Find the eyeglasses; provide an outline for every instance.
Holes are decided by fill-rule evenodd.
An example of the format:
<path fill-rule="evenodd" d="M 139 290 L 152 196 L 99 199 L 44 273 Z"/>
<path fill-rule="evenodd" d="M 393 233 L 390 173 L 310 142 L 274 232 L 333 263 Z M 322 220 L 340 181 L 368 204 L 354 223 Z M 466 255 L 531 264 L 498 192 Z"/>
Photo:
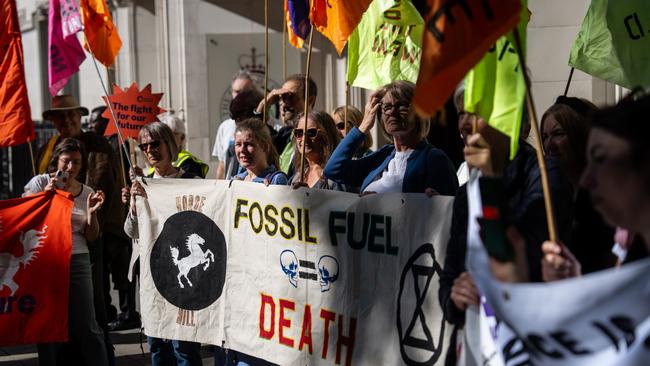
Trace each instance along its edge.
<path fill-rule="evenodd" d="M 317 137 L 318 133 L 318 129 L 316 128 L 311 128 L 307 129 L 306 134 L 307 138 L 313 139 Z M 294 129 L 293 132 L 294 137 L 298 139 L 302 139 L 304 134 L 304 130 L 302 129 Z"/>
<path fill-rule="evenodd" d="M 338 122 L 336 125 L 336 127 L 337 129 L 342 131 L 345 130 L 346 126 L 346 123 L 344 122 Z"/>
<path fill-rule="evenodd" d="M 398 103 L 394 104 L 382 104 L 381 110 L 382 109 L 383 114 L 387 114 L 392 110 L 397 110 L 400 114 L 404 113 L 408 113 L 410 110 L 411 104 L 407 103 Z"/>
<path fill-rule="evenodd" d="M 152 140 L 151 142 L 147 143 L 143 143 L 138 145 L 140 150 L 143 151 L 148 151 L 149 148 L 154 150 L 159 148 L 161 143 L 159 140 Z"/>

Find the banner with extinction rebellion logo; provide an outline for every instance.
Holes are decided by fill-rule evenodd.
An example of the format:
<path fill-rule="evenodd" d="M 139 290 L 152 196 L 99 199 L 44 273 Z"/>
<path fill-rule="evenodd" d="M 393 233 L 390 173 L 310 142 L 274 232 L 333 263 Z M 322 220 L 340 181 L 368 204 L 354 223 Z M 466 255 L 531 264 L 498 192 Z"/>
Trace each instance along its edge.
<path fill-rule="evenodd" d="M 438 301 L 438 283 L 444 259 L 450 224 L 453 198 L 406 194 L 371 195 L 361 198 L 353 194 L 248 183 L 205 180 L 147 179 L 144 185 L 149 199 L 137 199 L 140 240 L 142 314 L 146 335 L 220 345 L 282 365 L 377 365 L 381 364 L 432 365 L 443 361 L 451 328 L 444 320 Z"/>

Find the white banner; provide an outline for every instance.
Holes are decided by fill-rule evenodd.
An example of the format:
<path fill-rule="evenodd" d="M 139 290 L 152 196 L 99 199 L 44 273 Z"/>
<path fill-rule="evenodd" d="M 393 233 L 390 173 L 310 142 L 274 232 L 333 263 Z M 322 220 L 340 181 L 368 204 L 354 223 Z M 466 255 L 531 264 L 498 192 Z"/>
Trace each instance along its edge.
<path fill-rule="evenodd" d="M 475 239 L 468 242 L 468 267 L 481 292 L 501 322 L 497 328 L 497 337 L 505 365 L 647 365 L 650 361 L 650 259 L 626 265 L 621 268 L 602 271 L 578 278 L 550 283 L 508 284 L 496 281 L 490 272 L 487 255 L 478 235 L 467 235 Z M 468 185 L 469 211 L 476 213 L 482 211 L 473 206 L 482 203 L 472 180 Z"/>
<path fill-rule="evenodd" d="M 438 302 L 438 284 L 448 238 L 453 199 L 449 197 L 428 198 L 422 194 L 399 194 L 373 195 L 361 198 L 353 194 L 319 190 L 293 190 L 289 187 L 207 180 L 148 179 L 144 186 L 149 199 L 137 199 L 140 239 L 142 316 L 146 335 L 221 345 L 282 365 L 398 365 L 431 365 L 443 363 L 450 331 Z"/>

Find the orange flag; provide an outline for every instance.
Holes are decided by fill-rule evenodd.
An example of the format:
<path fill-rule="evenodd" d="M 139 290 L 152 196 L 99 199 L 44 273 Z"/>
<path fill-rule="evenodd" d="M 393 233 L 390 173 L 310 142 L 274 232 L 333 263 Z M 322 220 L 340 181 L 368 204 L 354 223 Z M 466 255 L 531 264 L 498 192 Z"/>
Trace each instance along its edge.
<path fill-rule="evenodd" d="M 35 139 L 35 131 L 33 122 L 31 118 L 31 112 L 28 97 L 24 71 L 24 60 L 21 37 L 16 8 L 14 0 L 0 0 L 0 53 L 0 102 L 0 147 L 6 147 L 21 144 Z"/>
<path fill-rule="evenodd" d="M 489 0 L 475 1 L 453 0 L 427 0 L 429 11 L 425 18 L 425 31 L 423 37 L 423 51 L 415 96 L 412 102 L 420 115 L 430 116 L 443 106 L 459 83 L 471 68 L 477 63 L 502 35 L 513 29 L 518 23 L 521 10 L 521 0 Z"/>
<path fill-rule="evenodd" d="M 349 37 L 353 32 L 361 20 L 363 15 L 372 1 L 373 0 L 312 0 L 310 12 L 310 18 L 317 30 L 332 42 L 340 56 Z"/>
<path fill-rule="evenodd" d="M 80 6 L 84 27 L 84 31 L 87 41 L 84 45 L 86 50 L 91 50 L 97 60 L 98 60 L 107 67 L 112 66 L 122 45 L 122 42 L 113 21 L 105 0 L 80 0 Z"/>

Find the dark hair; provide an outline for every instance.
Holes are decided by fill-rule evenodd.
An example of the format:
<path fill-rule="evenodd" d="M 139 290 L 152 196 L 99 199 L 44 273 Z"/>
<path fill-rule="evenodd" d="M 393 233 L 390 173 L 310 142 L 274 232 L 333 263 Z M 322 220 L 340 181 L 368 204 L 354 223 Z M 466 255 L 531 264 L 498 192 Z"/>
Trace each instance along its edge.
<path fill-rule="evenodd" d="M 340 138 L 333 119 L 329 114 L 323 111 L 310 111 L 308 115 L 308 120 L 312 120 L 317 124 L 319 129 L 323 132 L 322 139 L 323 137 L 323 160 L 322 164 L 325 165 L 339 142 Z M 301 159 L 302 153 L 297 142 L 294 147 L 294 154 L 293 163 L 295 172 L 300 172 Z M 298 121 L 304 118 L 303 113 L 298 117 Z M 307 121 L 305 121 L 305 129 L 307 129 Z M 306 160 L 305 168 L 308 168 L 308 164 Z"/>
<path fill-rule="evenodd" d="M 274 146 L 269 128 L 260 118 L 249 118 L 237 124 L 235 132 L 250 132 L 256 141 L 266 146 L 267 152 L 267 164 L 274 165 L 276 169 L 279 169 L 279 155 Z"/>
<path fill-rule="evenodd" d="M 253 117 L 255 109 L 264 97 L 259 91 L 258 92 L 256 89 L 244 91 L 237 95 L 230 103 L 229 109 L 231 118 L 236 121 L 242 121 Z"/>
<path fill-rule="evenodd" d="M 411 82 L 403 80 L 398 80 L 384 86 L 377 91 L 376 96 L 381 99 L 388 94 L 398 101 L 411 104 L 415 91 L 415 85 Z M 416 129 L 421 140 L 426 138 L 429 131 L 430 125 L 429 121 L 422 118 L 413 112 L 412 117 L 416 124 Z M 392 136 L 386 131 L 383 123 L 380 123 L 382 131 L 386 137 L 392 140 Z"/>
<path fill-rule="evenodd" d="M 298 87 L 298 92 L 300 97 L 304 99 L 306 82 L 305 81 L 306 76 L 303 74 L 293 74 L 286 78 L 285 82 L 292 81 L 297 83 Z M 309 97 L 317 98 L 317 85 L 310 76 L 309 81 Z"/>
<path fill-rule="evenodd" d="M 58 161 L 61 155 L 65 153 L 76 152 L 80 152 L 82 159 L 82 166 L 80 172 L 86 171 L 87 161 L 87 152 L 82 142 L 74 138 L 64 138 L 56 147 L 53 152 L 48 168 L 49 174 L 58 170 Z"/>
<path fill-rule="evenodd" d="M 570 148 L 579 168 L 583 169 L 586 164 L 586 157 L 585 155 L 589 130 L 588 116 L 597 109 L 594 105 L 579 98 L 561 96 L 557 100 L 542 116 L 539 129 L 544 130 L 544 125 L 547 119 L 552 116 L 564 130 L 569 141 Z"/>
<path fill-rule="evenodd" d="M 178 159 L 179 148 L 176 144 L 173 132 L 170 127 L 163 123 L 158 121 L 152 123 L 145 125 L 140 129 L 139 135 L 139 139 L 141 140 L 144 132 L 147 132 L 151 138 L 151 139 L 160 141 L 166 144 L 170 153 L 170 164 Z"/>
<path fill-rule="evenodd" d="M 624 100 L 615 106 L 596 111 L 591 118 L 592 127 L 602 129 L 625 140 L 630 144 L 632 155 L 632 161 L 636 167 L 642 168 L 646 179 L 650 179 L 650 145 L 647 141 L 647 138 L 650 134 L 650 95 L 646 95 L 636 100 Z M 644 164 L 649 165 L 644 168 Z"/>
<path fill-rule="evenodd" d="M 94 130 L 99 135 L 103 135 L 106 129 L 110 119 L 103 117 L 103 114 L 107 108 L 106 106 L 99 106 L 92 109 L 89 120 L 92 122 L 94 121 L 95 125 Z"/>

